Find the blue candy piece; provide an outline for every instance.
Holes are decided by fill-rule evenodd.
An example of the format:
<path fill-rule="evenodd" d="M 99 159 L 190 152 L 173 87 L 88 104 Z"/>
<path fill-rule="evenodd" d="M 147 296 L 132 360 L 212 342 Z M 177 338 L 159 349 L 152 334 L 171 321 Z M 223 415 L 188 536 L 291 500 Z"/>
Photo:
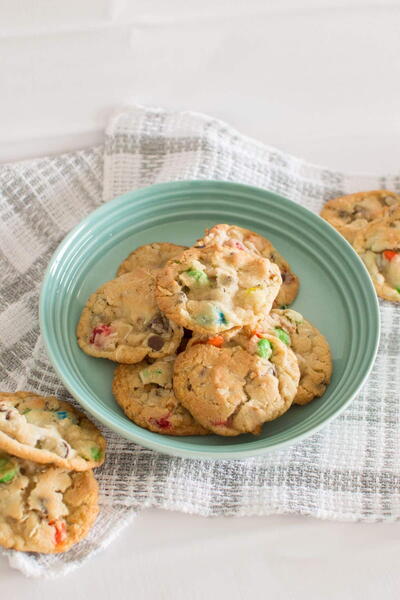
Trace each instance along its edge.
<path fill-rule="evenodd" d="M 67 411 L 57 411 L 56 414 L 59 419 L 62 420 L 69 417 Z"/>
<path fill-rule="evenodd" d="M 225 317 L 224 313 L 220 310 L 218 310 L 217 313 L 217 321 L 219 324 L 223 324 L 226 325 L 227 323 L 226 317 Z"/>

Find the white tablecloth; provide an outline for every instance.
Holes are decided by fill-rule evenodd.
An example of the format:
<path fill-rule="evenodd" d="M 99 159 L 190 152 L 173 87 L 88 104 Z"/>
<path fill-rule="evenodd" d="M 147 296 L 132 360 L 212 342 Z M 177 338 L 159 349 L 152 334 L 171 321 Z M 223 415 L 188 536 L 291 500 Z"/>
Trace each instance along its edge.
<path fill-rule="evenodd" d="M 0 30 L 1 121 L 0 136 L 0 159 L 5 161 L 66 150 L 101 141 L 101 133 L 113 107 L 127 100 L 204 111 L 231 122 L 241 131 L 319 164 L 352 171 L 387 172 L 397 169 L 400 146 L 399 9 L 386 2 L 367 3 L 361 0 L 301 0 L 249 0 L 245 3 L 226 0 L 196 2 L 151 0 L 72 0 L 68 2 L 24 1 L 2 7 Z M 399 523 L 366 525 L 329 523 L 297 517 L 211 519 L 151 511 L 139 515 L 135 527 L 126 530 L 110 549 L 62 581 L 33 582 L 10 570 L 4 559 L 0 559 L 0 592 L 2 597 L 63 600 L 93 597 L 104 600 L 111 597 L 149 599 L 265 598 L 307 600 L 398 598 L 400 590 L 398 563 Z"/>

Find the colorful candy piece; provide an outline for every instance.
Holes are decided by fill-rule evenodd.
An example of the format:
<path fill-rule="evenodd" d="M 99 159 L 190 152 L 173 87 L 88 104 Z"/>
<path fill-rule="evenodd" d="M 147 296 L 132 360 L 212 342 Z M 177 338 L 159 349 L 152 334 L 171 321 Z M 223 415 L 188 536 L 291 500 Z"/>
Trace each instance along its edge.
<path fill-rule="evenodd" d="M 69 416 L 67 411 L 58 411 L 55 413 L 58 419 L 62 420 L 68 418 L 68 416 Z"/>
<path fill-rule="evenodd" d="M 209 344 L 219 348 L 223 345 L 224 339 L 222 336 L 218 335 L 213 337 L 212 337 L 207 340 L 207 344 Z"/>
<path fill-rule="evenodd" d="M 18 473 L 18 467 L 14 465 L 11 461 L 6 458 L 0 458 L 0 483 L 7 483 L 11 482 Z"/>
<path fill-rule="evenodd" d="M 55 528 L 55 541 L 56 545 L 60 545 L 61 544 L 66 540 L 67 534 L 66 524 L 65 521 L 59 520 L 54 520 L 56 521 L 51 521 L 50 520 L 49 525 Z"/>
<path fill-rule="evenodd" d="M 98 326 L 93 329 L 91 336 L 89 340 L 90 343 L 96 345 L 101 345 L 101 340 L 96 338 L 98 338 L 98 336 L 106 336 L 110 335 L 113 331 L 112 327 L 108 325 L 104 324 L 99 326 Z"/>
<path fill-rule="evenodd" d="M 94 446 L 96 447 L 92 447 L 90 451 L 90 454 L 93 460 L 97 461 L 101 459 L 102 455 L 102 450 L 98 447 Z"/>
<path fill-rule="evenodd" d="M 262 358 L 264 358 L 269 359 L 272 354 L 272 346 L 268 339 L 262 338 L 257 343 L 257 354 Z"/>
<path fill-rule="evenodd" d="M 167 417 L 162 417 L 158 418 L 150 418 L 149 420 L 152 424 L 157 426 L 161 429 L 167 429 L 171 427 L 171 424 Z"/>
<path fill-rule="evenodd" d="M 195 280 L 199 285 L 204 285 L 208 283 L 208 277 L 206 273 L 200 270 L 196 269 L 188 269 L 186 272 L 189 276 Z"/>
<path fill-rule="evenodd" d="M 218 310 L 217 313 L 217 323 L 227 325 L 228 322 L 224 314 L 221 310 Z"/>
<path fill-rule="evenodd" d="M 390 261 L 392 260 L 397 256 L 398 252 L 391 250 L 385 250 L 383 253 L 383 254 L 386 259 L 386 260 Z"/>
<path fill-rule="evenodd" d="M 274 331 L 276 336 L 284 343 L 289 346 L 290 346 L 291 342 L 290 336 L 289 335 L 284 329 L 280 328 L 275 328 Z"/>

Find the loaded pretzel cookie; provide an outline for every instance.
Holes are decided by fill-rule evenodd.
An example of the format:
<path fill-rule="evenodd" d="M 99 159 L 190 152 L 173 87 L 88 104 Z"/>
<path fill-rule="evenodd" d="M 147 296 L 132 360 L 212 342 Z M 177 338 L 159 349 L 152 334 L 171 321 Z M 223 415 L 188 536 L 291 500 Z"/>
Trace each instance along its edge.
<path fill-rule="evenodd" d="M 170 260 L 158 276 L 156 296 L 159 307 L 166 316 L 180 325 L 199 333 L 215 333 L 246 324 L 254 324 L 270 310 L 280 288 L 282 281 L 278 266 L 261 256 L 224 246 L 209 246 L 202 248 L 192 248 L 184 252 L 179 259 Z"/>
<path fill-rule="evenodd" d="M 400 302 L 400 207 L 393 211 L 389 215 L 377 222 L 372 223 L 358 234 L 354 241 L 354 247 L 366 266 L 373 282 L 377 293 L 382 298 L 394 302 Z"/>
<path fill-rule="evenodd" d="M 280 270 L 282 281 L 282 285 L 274 302 L 274 306 L 279 306 L 291 304 L 297 295 L 299 287 L 299 279 L 293 272 L 289 264 L 279 253 L 274 247 L 269 240 L 254 232 L 241 227 L 224 224 L 218 224 L 205 232 L 205 236 L 196 242 L 195 247 L 200 247 L 212 245 L 219 245 L 237 249 L 249 251 L 268 259 L 272 262 L 277 264 Z"/>
<path fill-rule="evenodd" d="M 300 405 L 308 404 L 315 398 L 323 395 L 330 380 L 332 372 L 332 360 L 329 345 L 326 339 L 317 328 L 308 321 L 299 313 L 290 309 L 285 310 L 273 310 L 259 326 L 256 335 L 262 337 L 262 331 L 266 331 L 276 336 L 283 342 L 292 348 L 297 358 L 300 370 L 300 377 L 299 386 L 293 402 Z"/>
<path fill-rule="evenodd" d="M 384 217 L 393 209 L 400 206 L 400 195 L 390 191 L 384 190 L 376 190 L 356 193 L 329 200 L 324 206 L 321 212 L 321 216 L 326 220 L 351 243 L 353 243 L 356 235 L 367 226 L 370 222 Z"/>
<path fill-rule="evenodd" d="M 292 403 L 303 405 L 308 403 L 315 398 L 322 396 L 330 381 L 332 370 L 332 362 L 329 345 L 324 336 L 308 321 L 299 313 L 290 309 L 282 310 L 274 308 L 264 320 L 259 322 L 255 330 L 248 327 L 233 329 L 215 336 L 210 336 L 195 334 L 188 343 L 188 348 L 201 343 L 221 347 L 231 347 L 237 345 L 250 352 L 261 355 L 264 342 L 263 340 L 266 334 L 274 336 L 292 349 L 296 356 L 300 370 L 300 377 L 298 389 Z"/>
<path fill-rule="evenodd" d="M 258 340 L 250 352 L 230 340 L 230 345 L 220 348 L 219 343 L 209 344 L 200 343 L 194 344 L 176 358 L 174 369 L 174 387 L 177 397 L 199 423 L 218 434 L 225 436 L 234 436 L 244 433 L 260 433 L 263 424 L 279 417 L 289 409 L 296 393 L 300 374 L 296 358 L 293 352 L 277 338 L 266 334 L 262 340 Z"/>
<path fill-rule="evenodd" d="M 146 360 L 134 365 L 119 365 L 115 370 L 112 389 L 115 398 L 127 416 L 138 425 L 157 433 L 182 436 L 197 435 L 203 435 L 209 433 L 205 428 L 201 426 L 183 406 L 175 395 L 172 384 L 173 367 L 175 356 L 169 356 L 151 363 Z"/>
<path fill-rule="evenodd" d="M 132 252 L 120 265 L 117 272 L 117 276 L 133 271 L 138 267 L 149 269 L 158 269 L 164 267 L 168 260 L 179 257 L 186 248 L 185 246 L 181 246 L 170 243 L 165 243 L 161 242 L 143 245 Z"/>
<path fill-rule="evenodd" d="M 155 301 L 155 272 L 141 268 L 136 269 L 106 283 L 90 296 L 80 318 L 77 329 L 78 343 L 84 352 L 94 357 L 107 358 L 113 361 L 130 364 L 142 361 L 145 357 L 158 358 L 174 353 L 179 345 L 183 334 L 183 329 L 161 313 Z"/>
<path fill-rule="evenodd" d="M 101 465 L 104 461 L 105 441 L 99 430 L 81 413 L 71 405 L 52 397 L 45 398 L 29 392 L 18 392 L 14 393 L 0 393 L 0 449 L 20 457 L 40 463 L 52 463 L 57 466 L 78 471 L 84 471 Z"/>
<path fill-rule="evenodd" d="M 0 450 L 0 546 L 26 552 L 57 553 L 63 552 L 84 538 L 93 524 L 98 514 L 98 487 L 92 471 L 78 472 L 70 471 L 51 465 L 44 465 L 13 456 Z"/>

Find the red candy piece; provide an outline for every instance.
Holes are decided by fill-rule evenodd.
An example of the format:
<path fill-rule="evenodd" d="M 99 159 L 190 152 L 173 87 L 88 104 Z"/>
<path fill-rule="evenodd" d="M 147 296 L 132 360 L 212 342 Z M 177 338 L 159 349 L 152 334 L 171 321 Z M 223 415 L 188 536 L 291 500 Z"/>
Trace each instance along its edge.
<path fill-rule="evenodd" d="M 111 334 L 112 330 L 111 326 L 103 324 L 103 325 L 98 326 L 93 329 L 89 342 L 92 344 L 99 345 L 96 341 L 96 336 L 100 335 L 107 336 Z"/>
<path fill-rule="evenodd" d="M 61 521 L 57 520 L 55 521 L 51 521 L 50 520 L 49 525 L 54 527 L 55 529 L 55 541 L 56 545 L 58 545 L 62 544 L 65 540 L 67 536 L 66 525 L 65 521 Z"/>
<path fill-rule="evenodd" d="M 157 419 L 155 418 L 148 419 L 152 424 L 157 426 L 161 429 L 167 429 L 171 427 L 171 424 L 167 417 L 161 417 Z"/>
<path fill-rule="evenodd" d="M 390 250 L 385 250 L 383 253 L 384 257 L 389 261 L 393 260 L 396 256 L 398 254 L 396 251 Z"/>
<path fill-rule="evenodd" d="M 229 245 L 241 250 L 245 250 L 246 249 L 244 245 L 240 242 L 236 240 L 230 240 L 229 243 Z"/>

